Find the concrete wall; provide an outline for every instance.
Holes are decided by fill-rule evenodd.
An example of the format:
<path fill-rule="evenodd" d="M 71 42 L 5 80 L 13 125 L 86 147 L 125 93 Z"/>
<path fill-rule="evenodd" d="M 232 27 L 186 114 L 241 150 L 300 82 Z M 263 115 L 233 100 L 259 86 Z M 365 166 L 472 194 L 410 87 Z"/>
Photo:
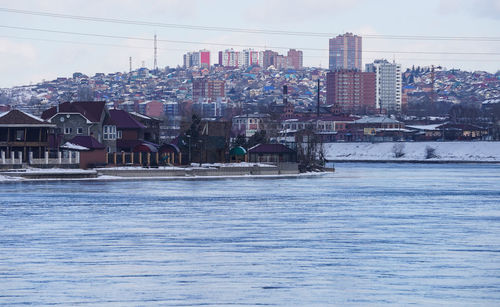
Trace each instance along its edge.
<path fill-rule="evenodd" d="M 126 177 L 179 177 L 202 176 L 234 176 L 257 175 L 268 175 L 291 174 L 298 174 L 298 164 L 290 163 L 279 166 L 269 167 L 249 166 L 251 167 L 235 167 L 201 168 L 129 168 L 118 168 L 100 169 L 98 170 L 99 174 L 104 175 Z"/>
<path fill-rule="evenodd" d="M 96 165 L 104 165 L 106 162 L 106 151 L 103 149 L 99 150 L 85 151 L 80 151 L 80 168 L 85 169 L 90 168 L 88 167 L 93 167 Z"/>

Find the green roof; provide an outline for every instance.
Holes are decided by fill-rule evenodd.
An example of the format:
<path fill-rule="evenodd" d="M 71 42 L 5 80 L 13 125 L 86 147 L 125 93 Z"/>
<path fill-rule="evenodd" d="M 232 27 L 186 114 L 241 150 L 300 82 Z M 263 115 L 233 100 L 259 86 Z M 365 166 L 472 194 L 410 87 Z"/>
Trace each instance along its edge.
<path fill-rule="evenodd" d="M 229 153 L 231 156 L 244 155 L 248 152 L 243 148 L 244 147 L 238 146 L 233 148 L 232 148 Z"/>

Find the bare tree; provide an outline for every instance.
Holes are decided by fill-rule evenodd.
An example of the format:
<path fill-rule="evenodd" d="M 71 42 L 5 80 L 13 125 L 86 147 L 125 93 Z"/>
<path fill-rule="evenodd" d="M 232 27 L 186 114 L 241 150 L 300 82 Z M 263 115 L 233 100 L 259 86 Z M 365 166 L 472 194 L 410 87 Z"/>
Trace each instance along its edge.
<path fill-rule="evenodd" d="M 296 135 L 297 151 L 299 166 L 299 172 L 316 171 L 320 171 L 324 169 L 325 162 L 325 158 L 323 144 L 321 137 L 315 134 L 313 129 L 309 128 L 301 131 Z"/>
<path fill-rule="evenodd" d="M 393 146 L 392 150 L 394 157 L 399 158 L 403 157 L 405 154 L 404 150 L 405 148 L 405 144 L 403 143 L 397 143 Z"/>

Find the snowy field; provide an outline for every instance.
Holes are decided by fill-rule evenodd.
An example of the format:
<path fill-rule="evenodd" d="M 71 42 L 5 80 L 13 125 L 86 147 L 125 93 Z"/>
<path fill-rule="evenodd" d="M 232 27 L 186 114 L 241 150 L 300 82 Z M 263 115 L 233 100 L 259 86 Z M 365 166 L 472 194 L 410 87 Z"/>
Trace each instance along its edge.
<path fill-rule="evenodd" d="M 451 162 L 500 162 L 500 142 L 395 142 L 373 143 L 364 142 L 348 143 L 339 143 L 324 144 L 326 159 L 336 161 L 427 161 L 432 162 L 436 161 Z M 426 158 L 428 151 L 427 147 L 434 149 L 434 158 Z M 404 156 L 397 158 L 395 154 L 395 145 Z"/>

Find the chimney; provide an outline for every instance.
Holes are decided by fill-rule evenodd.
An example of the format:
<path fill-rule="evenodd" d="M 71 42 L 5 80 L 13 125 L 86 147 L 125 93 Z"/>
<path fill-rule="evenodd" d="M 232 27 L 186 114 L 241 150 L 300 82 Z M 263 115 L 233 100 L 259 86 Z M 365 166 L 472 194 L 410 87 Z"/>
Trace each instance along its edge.
<path fill-rule="evenodd" d="M 283 88 L 283 104 L 286 105 L 288 104 L 288 90 L 287 85 L 284 85 Z"/>

